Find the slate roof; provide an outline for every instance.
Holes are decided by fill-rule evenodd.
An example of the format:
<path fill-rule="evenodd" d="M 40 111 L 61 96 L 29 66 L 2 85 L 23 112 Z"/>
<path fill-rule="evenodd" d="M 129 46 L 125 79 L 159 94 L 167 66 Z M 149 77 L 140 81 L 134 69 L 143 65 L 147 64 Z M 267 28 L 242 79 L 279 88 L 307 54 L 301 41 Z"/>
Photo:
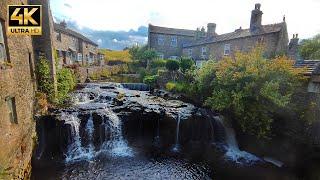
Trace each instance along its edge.
<path fill-rule="evenodd" d="M 164 34 L 177 35 L 187 36 L 194 37 L 196 35 L 196 31 L 194 30 L 181 29 L 171 28 L 156 26 L 149 24 L 149 32 L 154 33 Z"/>
<path fill-rule="evenodd" d="M 294 66 L 294 67 L 298 68 L 305 67 L 307 68 L 307 72 L 304 74 L 309 76 L 312 75 L 320 75 L 320 60 L 304 60 L 302 61 L 297 61 Z"/>
<path fill-rule="evenodd" d="M 224 41 L 241 38 L 266 34 L 278 32 L 280 32 L 284 26 L 284 23 L 277 23 L 279 24 L 275 24 L 263 25 L 261 30 L 257 32 L 251 32 L 250 29 L 239 29 L 233 32 L 219 35 L 204 39 L 198 40 L 198 41 L 187 44 L 186 44 L 182 47 L 190 47 L 207 44 Z"/>
<path fill-rule="evenodd" d="M 81 34 L 75 31 L 68 28 L 63 27 L 61 24 L 54 23 L 54 30 L 60 32 L 70 35 L 83 40 L 84 41 L 93 45 L 98 46 L 98 44 Z"/>

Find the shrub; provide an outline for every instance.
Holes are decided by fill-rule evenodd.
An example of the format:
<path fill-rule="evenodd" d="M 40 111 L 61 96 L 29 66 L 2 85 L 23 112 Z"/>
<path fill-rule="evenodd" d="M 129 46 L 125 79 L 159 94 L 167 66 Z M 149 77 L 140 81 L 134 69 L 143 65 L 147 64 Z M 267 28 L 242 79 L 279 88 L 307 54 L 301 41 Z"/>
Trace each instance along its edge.
<path fill-rule="evenodd" d="M 153 60 L 151 63 L 151 68 L 158 68 L 165 67 L 166 66 L 166 62 L 168 61 L 161 59 L 155 59 L 157 60 Z"/>
<path fill-rule="evenodd" d="M 175 71 L 179 69 L 179 65 L 178 61 L 174 60 L 167 60 L 166 64 L 166 68 L 170 71 Z"/>
<path fill-rule="evenodd" d="M 61 68 L 63 69 L 58 70 L 57 77 L 57 103 L 60 104 L 68 97 L 68 93 L 73 90 L 76 84 L 76 82 L 75 77 L 73 73 L 70 69 L 66 68 Z"/>
<path fill-rule="evenodd" d="M 176 82 L 178 83 L 172 82 L 168 82 L 166 85 L 166 90 L 173 92 L 184 93 L 189 93 L 189 88 L 190 88 L 188 83 L 182 82 Z"/>
<path fill-rule="evenodd" d="M 149 85 L 154 87 L 156 84 L 158 76 L 156 75 L 152 75 L 150 76 L 145 76 L 143 80 L 143 82 Z"/>
<path fill-rule="evenodd" d="M 320 59 L 320 34 L 311 39 L 305 40 L 303 40 L 299 48 L 300 53 L 303 58 L 306 59 Z"/>
<path fill-rule="evenodd" d="M 166 87 L 165 85 L 167 91 L 173 91 L 175 89 L 176 85 L 176 84 L 172 82 L 170 82 L 166 83 Z"/>
<path fill-rule="evenodd" d="M 184 73 L 188 70 L 192 68 L 194 65 L 194 61 L 192 59 L 188 58 L 181 58 L 180 63 L 180 68 L 183 73 Z"/>
<path fill-rule="evenodd" d="M 38 90 L 43 93 L 48 97 L 50 101 L 53 101 L 54 99 L 54 90 L 53 81 L 51 77 L 49 61 L 43 56 L 40 56 L 39 60 L 36 65 L 36 71 L 38 86 Z"/>

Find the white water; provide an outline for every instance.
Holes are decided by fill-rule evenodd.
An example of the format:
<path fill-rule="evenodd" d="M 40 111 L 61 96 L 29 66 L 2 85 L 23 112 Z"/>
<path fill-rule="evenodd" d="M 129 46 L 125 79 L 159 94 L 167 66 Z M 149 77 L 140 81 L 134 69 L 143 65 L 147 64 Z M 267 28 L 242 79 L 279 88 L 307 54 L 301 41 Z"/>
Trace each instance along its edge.
<path fill-rule="evenodd" d="M 94 153 L 93 137 L 94 128 L 93 119 L 92 112 L 90 112 L 90 115 L 87 122 L 86 127 L 86 131 L 88 134 L 88 144 L 89 142 L 87 150 L 88 152 L 86 153 L 91 154 L 92 154 L 93 157 L 94 155 L 95 151 Z"/>
<path fill-rule="evenodd" d="M 179 146 L 180 148 L 179 143 L 179 135 L 180 123 L 181 117 L 180 113 L 178 113 L 177 118 L 176 133 L 175 146 L 174 144 L 173 151 L 179 151 Z"/>
<path fill-rule="evenodd" d="M 87 134 L 88 144 L 86 147 L 83 147 L 80 136 L 79 131 L 81 121 L 78 117 L 78 113 L 61 113 L 61 119 L 66 121 L 66 124 L 70 124 L 71 128 L 73 141 L 68 147 L 65 160 L 67 163 L 82 160 L 92 160 L 94 157 L 102 152 L 107 152 L 113 155 L 118 156 L 132 156 L 132 151 L 128 146 L 122 135 L 122 124 L 120 118 L 112 110 L 108 108 L 108 102 L 94 102 L 94 100 L 90 100 L 89 95 L 83 92 L 93 92 L 98 94 L 98 98 L 103 92 L 100 87 L 94 84 L 88 84 L 86 88 L 82 89 L 82 93 L 77 93 L 73 94 L 73 100 L 74 104 L 85 109 L 90 109 L 90 115 L 88 119 L 84 130 Z M 105 132 L 110 134 L 110 139 L 102 139 L 102 144 L 100 150 L 96 151 L 93 143 L 94 126 L 93 111 L 107 118 L 107 122 L 104 122 Z M 102 111 L 97 112 L 95 107 L 99 108 L 104 107 L 106 111 L 100 112 Z M 122 85 L 117 84 L 121 89 Z M 110 85 L 107 82 L 106 85 Z"/>
<path fill-rule="evenodd" d="M 84 148 L 81 143 L 81 138 L 79 132 L 80 124 L 80 120 L 77 113 L 70 113 L 72 114 L 66 113 L 62 113 L 61 115 L 61 119 L 67 121 L 64 123 L 72 125 L 71 126 L 71 131 L 73 139 L 73 142 L 69 145 L 67 155 L 66 153 L 66 158 L 65 160 L 67 163 L 84 159 L 88 160 L 92 159 L 93 155 L 92 152 L 88 151 L 88 149 Z"/>
<path fill-rule="evenodd" d="M 284 164 L 284 163 L 280 161 L 270 157 L 264 157 L 263 159 L 267 162 L 271 163 L 278 167 L 282 167 Z"/>
<path fill-rule="evenodd" d="M 239 148 L 236 138 L 234 130 L 231 126 L 226 123 L 223 119 L 219 117 L 215 117 L 216 120 L 221 123 L 221 124 L 224 128 L 225 132 L 225 140 L 227 152 L 225 154 L 226 158 L 233 161 L 237 163 L 249 163 L 257 161 L 261 160 L 260 159 L 254 155 L 249 153 L 245 151 L 241 151 Z"/>
<path fill-rule="evenodd" d="M 107 117 L 108 117 L 110 122 L 111 122 L 110 126 L 105 126 L 105 131 L 110 131 L 111 132 L 110 137 L 110 139 L 106 140 L 105 141 L 102 146 L 101 151 L 106 151 L 109 153 L 110 153 L 115 156 L 131 156 L 133 155 L 132 151 L 128 146 L 127 141 L 123 138 L 122 129 L 122 122 L 116 113 L 109 109 L 106 109 Z M 107 135 L 108 132 L 106 132 Z"/>

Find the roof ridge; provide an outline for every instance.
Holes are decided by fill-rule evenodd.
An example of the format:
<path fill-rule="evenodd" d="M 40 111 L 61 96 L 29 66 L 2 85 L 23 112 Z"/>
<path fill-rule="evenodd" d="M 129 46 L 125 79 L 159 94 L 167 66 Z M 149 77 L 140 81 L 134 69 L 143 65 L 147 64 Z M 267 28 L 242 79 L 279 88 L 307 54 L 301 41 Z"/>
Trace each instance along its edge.
<path fill-rule="evenodd" d="M 54 26 L 55 30 L 57 29 L 64 32 L 74 36 L 81 39 L 94 45 L 98 46 L 99 45 L 92 40 L 87 37 L 81 33 L 73 29 L 66 27 L 64 27 L 58 23 L 55 23 L 54 21 Z"/>

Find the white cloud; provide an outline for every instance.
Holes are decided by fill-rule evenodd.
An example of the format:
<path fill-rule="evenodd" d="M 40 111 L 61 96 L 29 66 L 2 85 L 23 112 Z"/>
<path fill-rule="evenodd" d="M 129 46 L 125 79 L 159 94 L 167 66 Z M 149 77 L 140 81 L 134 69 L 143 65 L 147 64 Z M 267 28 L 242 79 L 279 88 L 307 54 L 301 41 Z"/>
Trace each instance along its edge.
<path fill-rule="evenodd" d="M 80 26 L 84 26 L 99 30 L 123 30 L 136 29 L 140 26 L 150 23 L 157 25 L 180 28 L 196 29 L 198 27 L 205 26 L 209 22 L 215 22 L 217 25 L 217 33 L 224 33 L 232 31 L 241 26 L 246 29 L 249 25 L 251 11 L 257 1 L 262 4 L 261 8 L 263 12 L 263 24 L 282 22 L 283 15 L 286 15 L 286 19 L 288 26 L 289 35 L 293 33 L 299 33 L 301 38 L 308 38 L 320 32 L 320 21 L 315 20 L 320 16 L 320 1 L 316 0 L 257 0 L 198 0 L 106 0 L 52 0 L 51 2 L 54 15 L 76 21 Z M 66 6 L 63 4 L 69 4 L 72 8 Z"/>

